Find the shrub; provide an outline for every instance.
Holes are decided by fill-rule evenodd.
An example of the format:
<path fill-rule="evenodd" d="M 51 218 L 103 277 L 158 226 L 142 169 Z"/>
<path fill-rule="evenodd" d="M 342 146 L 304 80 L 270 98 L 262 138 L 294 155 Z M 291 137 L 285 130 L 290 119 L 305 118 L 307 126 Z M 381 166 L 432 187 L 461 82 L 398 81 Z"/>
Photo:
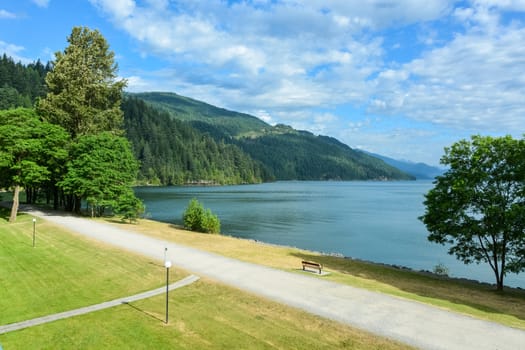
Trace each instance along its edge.
<path fill-rule="evenodd" d="M 448 276 L 449 272 L 449 269 L 443 264 L 441 263 L 435 266 L 434 265 L 433 273 L 438 275 L 441 276 Z"/>
<path fill-rule="evenodd" d="M 197 199 L 194 198 L 190 201 L 188 206 L 183 214 L 183 219 L 184 227 L 189 230 L 194 231 L 208 233 L 220 233 L 220 221 L 217 216 L 212 213 L 210 209 L 205 209 L 202 205 Z"/>
<path fill-rule="evenodd" d="M 127 220 L 131 223 L 136 222 L 138 217 L 139 217 L 144 213 L 145 209 L 144 203 L 134 195 L 132 191 L 129 191 L 120 197 L 114 208 L 114 213 L 121 215 L 122 222 Z"/>

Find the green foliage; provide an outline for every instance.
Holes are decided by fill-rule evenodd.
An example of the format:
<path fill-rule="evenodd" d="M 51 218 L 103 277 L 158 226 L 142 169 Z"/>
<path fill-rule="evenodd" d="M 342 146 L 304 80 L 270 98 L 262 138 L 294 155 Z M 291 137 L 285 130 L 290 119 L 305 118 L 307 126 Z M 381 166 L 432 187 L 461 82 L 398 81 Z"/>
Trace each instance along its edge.
<path fill-rule="evenodd" d="M 449 254 L 453 255 L 466 264 L 483 262 L 489 264 L 495 275 L 498 290 L 502 290 L 505 275 L 510 272 L 517 273 L 525 270 L 525 195 L 525 140 L 516 140 L 509 136 L 497 138 L 474 136 L 469 140 L 461 140 L 445 150 L 441 163 L 449 167 L 448 171 L 436 179 L 435 186 L 426 196 L 425 204 L 426 208 L 425 214 L 420 218 L 425 224 L 430 233 L 428 239 L 432 242 L 450 246 Z"/>
<path fill-rule="evenodd" d="M 67 172 L 63 180 L 58 184 L 66 194 L 71 194 L 86 199 L 92 215 L 103 215 L 105 210 L 109 208 L 116 208 L 118 212 L 126 216 L 133 215 L 130 211 L 136 210 L 135 214 L 138 215 L 140 211 L 140 204 L 132 198 L 133 194 L 130 189 L 135 180 L 138 167 L 137 162 L 133 156 L 129 142 L 125 138 L 113 135 L 107 131 L 96 135 L 87 135 L 79 137 L 71 147 L 70 154 L 70 159 L 67 163 Z"/>
<path fill-rule="evenodd" d="M 36 99 L 45 95 L 46 89 L 44 81 L 46 74 L 52 68 L 49 64 L 45 66 L 39 61 L 26 65 L 19 62 L 17 63 L 11 58 L 4 54 L 0 59 L 0 109 L 9 109 L 19 107 L 32 107 Z"/>
<path fill-rule="evenodd" d="M 223 142 L 217 142 L 213 138 L 198 131 L 186 122 L 170 118 L 168 114 L 151 107 L 141 100 L 132 97 L 125 99 L 122 107 L 124 111 L 126 135 L 133 145 L 134 152 L 141 164 L 139 172 L 139 181 L 151 184 L 159 184 L 168 185 L 194 183 L 230 184 L 247 183 L 256 183 L 269 179 L 264 175 L 265 171 L 237 146 Z"/>
<path fill-rule="evenodd" d="M 123 221 L 127 220 L 131 223 L 136 222 L 139 217 L 144 214 L 145 208 L 144 203 L 138 198 L 134 194 L 131 190 L 126 190 L 119 198 L 119 199 L 113 208 L 113 210 L 116 214 L 120 215 Z"/>
<path fill-rule="evenodd" d="M 4 111 L 0 111 L 0 172 L 2 176 L 0 180 L 0 186 L 7 187 L 18 187 L 15 191 L 15 197 L 18 195 L 18 188 L 22 186 L 26 188 L 43 186 L 52 179 L 55 164 L 65 161 L 67 156 L 66 145 L 69 139 L 67 134 L 61 127 L 41 121 L 33 109 L 18 108 Z M 14 198 L 12 221 L 16 218 L 18 199 Z"/>
<path fill-rule="evenodd" d="M 117 66 L 114 61 L 114 55 L 104 37 L 96 30 L 92 31 L 87 28 L 75 27 L 68 39 L 69 44 L 64 51 L 55 53 L 56 58 L 53 64 L 53 70 L 47 74 L 46 81 L 48 92 L 45 98 L 38 101 L 37 109 L 41 115 L 51 122 L 62 126 L 69 132 L 73 139 L 79 136 L 93 134 L 103 131 L 119 132 L 122 126 L 123 116 L 120 106 L 123 89 L 127 83 L 123 80 L 117 80 Z"/>
<path fill-rule="evenodd" d="M 190 201 L 188 206 L 183 214 L 184 228 L 194 231 L 208 233 L 220 233 L 220 221 L 218 217 L 212 213 L 210 209 L 205 209 L 201 203 L 195 198 Z"/>

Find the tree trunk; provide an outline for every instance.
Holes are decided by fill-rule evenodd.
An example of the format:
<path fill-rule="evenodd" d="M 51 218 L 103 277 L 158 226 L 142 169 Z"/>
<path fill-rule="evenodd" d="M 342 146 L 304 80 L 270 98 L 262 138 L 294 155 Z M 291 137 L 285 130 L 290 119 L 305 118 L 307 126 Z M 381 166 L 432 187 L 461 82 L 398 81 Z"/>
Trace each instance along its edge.
<path fill-rule="evenodd" d="M 499 292 L 502 292 L 504 287 L 503 280 L 499 280 L 498 282 L 497 280 L 497 286 L 496 290 Z"/>
<path fill-rule="evenodd" d="M 26 199 L 25 203 L 27 204 L 31 204 L 32 196 L 32 190 L 31 188 L 26 186 L 25 191 L 26 195 Z"/>
<path fill-rule="evenodd" d="M 74 196 L 74 208 L 73 212 L 77 214 L 80 214 L 81 212 L 81 198 L 77 196 Z"/>
<path fill-rule="evenodd" d="M 13 203 L 9 220 L 10 223 L 12 223 L 16 221 L 17 214 L 19 206 L 19 198 L 20 186 L 18 185 L 16 185 L 14 190 L 13 199 Z"/>
<path fill-rule="evenodd" d="M 497 282 L 496 286 L 496 290 L 499 292 L 503 291 L 504 283 L 503 284 L 504 279 L 504 275 L 503 272 L 498 273 L 497 271 L 496 273 L 496 282 Z"/>
<path fill-rule="evenodd" d="M 58 189 L 54 184 L 53 189 L 53 206 L 54 210 L 58 210 L 59 206 L 59 193 Z"/>

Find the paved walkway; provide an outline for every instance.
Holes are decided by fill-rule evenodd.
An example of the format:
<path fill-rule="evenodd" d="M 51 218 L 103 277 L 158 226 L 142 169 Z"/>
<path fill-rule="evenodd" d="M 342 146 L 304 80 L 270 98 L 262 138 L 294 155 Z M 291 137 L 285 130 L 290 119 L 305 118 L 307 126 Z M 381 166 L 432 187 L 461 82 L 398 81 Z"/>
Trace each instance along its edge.
<path fill-rule="evenodd" d="M 486 350 L 510 350 L 525 349 L 525 331 L 507 327 L 500 325 L 449 312 L 420 303 L 327 281 L 307 275 L 291 273 L 240 261 L 127 231 L 105 224 L 86 219 L 34 212 L 32 213 L 66 227 L 75 232 L 122 248 L 126 250 L 160 260 L 164 260 L 164 248 L 168 247 L 168 257 L 174 265 L 197 274 L 208 277 L 270 299 L 383 336 L 423 349 L 463 350 L 467 349 Z"/>
<path fill-rule="evenodd" d="M 166 292 L 166 287 L 162 287 L 157 289 L 134 295 L 102 303 L 81 308 L 60 313 L 45 316 L 33 319 L 11 324 L 0 326 L 0 334 L 2 334 L 42 324 L 58 320 L 89 313 L 123 304 L 127 304 L 135 301 L 152 297 Z M 179 281 L 169 285 L 168 290 L 172 290 L 183 287 L 197 281 L 200 277 L 193 275 L 191 275 Z"/>

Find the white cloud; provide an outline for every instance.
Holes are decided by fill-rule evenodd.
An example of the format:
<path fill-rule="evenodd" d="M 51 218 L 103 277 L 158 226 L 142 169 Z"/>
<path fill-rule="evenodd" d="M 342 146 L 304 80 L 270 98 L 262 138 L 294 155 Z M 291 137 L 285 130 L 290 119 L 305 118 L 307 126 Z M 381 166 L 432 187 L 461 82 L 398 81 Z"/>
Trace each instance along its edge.
<path fill-rule="evenodd" d="M 457 34 L 454 39 L 442 47 L 431 50 L 396 70 L 384 70 L 376 80 L 377 93 L 371 107 L 374 112 L 403 114 L 419 120 L 432 122 L 458 128 L 474 128 L 487 131 L 493 130 L 495 121 L 500 129 L 510 132 L 517 130 L 523 131 L 523 117 L 525 113 L 525 105 L 522 98 L 525 93 L 525 52 L 525 46 L 517 44 L 525 41 L 525 27 L 505 26 L 494 20 L 495 14 L 488 14 L 487 8 L 456 11 L 460 18 L 472 20 L 474 25 L 464 34 Z"/>
<path fill-rule="evenodd" d="M 48 7 L 50 0 L 32 0 L 37 6 L 45 8 L 46 7 Z"/>
<path fill-rule="evenodd" d="M 0 19 L 13 19 L 18 17 L 13 13 L 10 12 L 3 9 L 0 9 Z"/>
<path fill-rule="evenodd" d="M 504 10 L 511 11 L 525 11 L 525 1 L 523 0 L 477 0 L 473 1 L 475 5 L 480 5 L 488 7 L 496 7 Z"/>
<path fill-rule="evenodd" d="M 8 43 L 1 40 L 0 41 L 0 53 L 4 53 L 9 57 L 10 57 L 16 62 L 21 62 L 25 64 L 31 63 L 33 61 L 20 55 L 20 54 L 23 50 L 24 52 L 24 47 L 17 45 Z"/>
<path fill-rule="evenodd" d="M 134 0 L 113 0 L 109 1 L 101 0 L 89 0 L 92 4 L 96 6 L 101 8 L 105 12 L 110 13 L 115 19 L 119 20 L 124 19 L 133 14 L 133 12 L 136 8 Z"/>
<path fill-rule="evenodd" d="M 367 85 L 363 80 L 377 68 L 378 58 L 381 54 L 380 40 L 373 39 L 355 40 L 351 34 L 369 24 L 349 16 L 325 13 L 315 4 L 295 2 L 258 2 L 258 7 L 246 2 L 229 5 L 223 1 L 197 2 L 182 2 L 171 7 L 164 1 L 154 1 L 148 8 L 127 0 L 126 6 L 112 0 L 90 0 L 111 18 L 116 24 L 142 43 L 144 51 L 163 57 L 177 65 L 198 66 L 206 76 L 195 81 L 195 73 L 174 77 L 183 81 L 186 75 L 197 84 L 201 83 L 212 89 L 208 94 L 232 97 L 231 89 L 245 89 L 245 96 L 239 96 L 242 101 L 230 101 L 236 105 L 255 103 L 251 108 L 259 106 L 310 106 L 334 103 L 334 96 L 357 99 L 362 97 Z M 334 25 L 334 18 L 340 25 L 337 29 Z M 348 77 L 344 81 L 339 78 L 343 74 Z"/>

